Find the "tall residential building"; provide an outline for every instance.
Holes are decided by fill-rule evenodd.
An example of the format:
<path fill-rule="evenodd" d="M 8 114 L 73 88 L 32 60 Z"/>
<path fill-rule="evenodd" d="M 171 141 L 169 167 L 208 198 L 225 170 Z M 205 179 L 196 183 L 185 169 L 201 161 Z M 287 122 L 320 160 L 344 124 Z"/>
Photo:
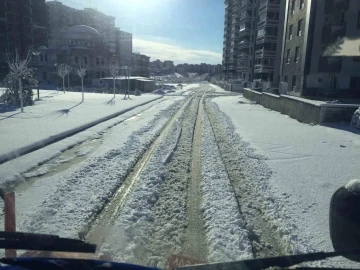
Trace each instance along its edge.
<path fill-rule="evenodd" d="M 360 97 L 360 52 L 359 48 L 360 32 L 360 1 L 356 0 L 291 0 L 287 1 L 286 12 L 286 19 L 284 40 L 283 47 L 281 74 L 281 80 L 288 83 L 288 90 L 292 95 L 309 96 Z"/>
<path fill-rule="evenodd" d="M 139 53 L 132 53 L 132 75 L 134 76 L 149 77 L 149 69 L 150 57 L 147 56 Z"/>
<path fill-rule="evenodd" d="M 285 0 L 225 0 L 225 15 L 224 32 L 223 55 L 223 74 L 226 79 L 240 79 L 247 82 L 268 80 L 277 84 L 279 80 L 282 37 L 284 16 Z"/>
<path fill-rule="evenodd" d="M 11 51 L 18 50 L 21 57 L 25 57 L 31 48 L 36 48 L 40 46 L 47 46 L 47 32 L 46 9 L 45 0 L 39 0 L 35 1 L 27 0 L 8 0 L 4 1 L 0 1 L 0 78 L 4 77 L 8 72 L 8 67 L 6 63 L 6 52 Z"/>

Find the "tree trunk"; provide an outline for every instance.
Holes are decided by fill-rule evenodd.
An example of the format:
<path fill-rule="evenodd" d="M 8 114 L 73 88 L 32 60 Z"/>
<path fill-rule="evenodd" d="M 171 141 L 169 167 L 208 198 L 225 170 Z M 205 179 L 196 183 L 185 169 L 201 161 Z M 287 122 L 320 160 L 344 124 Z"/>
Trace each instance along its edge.
<path fill-rule="evenodd" d="M 69 76 L 70 73 L 68 73 L 68 89 L 70 87 L 70 83 Z"/>
<path fill-rule="evenodd" d="M 115 78 L 113 78 L 113 87 L 114 97 L 115 99 Z"/>
<path fill-rule="evenodd" d="M 63 91 L 65 95 L 65 81 L 64 77 L 62 77 L 63 81 Z"/>
<path fill-rule="evenodd" d="M 130 77 L 128 74 L 128 87 L 127 92 L 129 98 L 130 83 Z"/>
<path fill-rule="evenodd" d="M 19 80 L 19 90 L 20 102 L 21 112 L 24 112 L 23 107 L 23 98 L 22 87 L 22 83 L 21 78 L 17 79 Z"/>
<path fill-rule="evenodd" d="M 84 94 L 83 81 L 83 77 L 81 77 L 82 87 L 82 102 L 84 102 Z"/>

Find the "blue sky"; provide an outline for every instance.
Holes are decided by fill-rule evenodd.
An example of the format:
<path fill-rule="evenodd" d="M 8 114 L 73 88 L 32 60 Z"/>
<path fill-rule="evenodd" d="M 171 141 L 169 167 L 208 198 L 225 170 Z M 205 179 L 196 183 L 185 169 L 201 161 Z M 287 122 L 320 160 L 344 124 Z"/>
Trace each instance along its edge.
<path fill-rule="evenodd" d="M 151 61 L 156 59 L 167 60 L 172 60 L 178 63 L 198 63 L 202 62 L 214 64 L 220 64 L 222 52 L 224 11 L 224 0 L 100 0 L 61 0 L 63 4 L 76 8 L 92 7 L 116 18 L 116 25 L 125 31 L 133 33 L 133 51 L 146 54 L 151 57 Z"/>

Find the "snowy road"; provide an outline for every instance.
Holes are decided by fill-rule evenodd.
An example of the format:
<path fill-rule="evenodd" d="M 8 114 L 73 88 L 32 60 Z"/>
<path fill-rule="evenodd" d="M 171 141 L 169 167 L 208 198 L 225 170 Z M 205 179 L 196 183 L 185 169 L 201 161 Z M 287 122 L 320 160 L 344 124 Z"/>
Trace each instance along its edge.
<path fill-rule="evenodd" d="M 53 144 L 0 165 L 0 176 L 8 175 L 1 185 L 15 191 L 17 200 L 17 230 L 31 232 L 59 234 L 64 237 L 82 238 L 98 245 L 98 254 L 104 254 L 114 260 L 164 268 L 170 255 L 182 254 L 204 262 L 221 262 L 331 249 L 328 235 L 327 218 L 329 199 L 333 191 L 349 180 L 359 175 L 360 171 L 345 161 L 327 158 L 328 164 L 311 162 L 315 158 L 324 158 L 320 152 L 330 155 L 341 155 L 353 160 L 358 159 L 360 142 L 357 135 L 325 127 L 305 125 L 280 114 L 250 103 L 240 95 L 224 92 L 221 88 L 208 84 L 186 85 L 186 96 L 166 96 L 160 100 L 154 101 Z M 339 172 L 335 160 L 347 171 L 344 176 Z M 296 137 L 297 130 L 307 137 Z M 323 142 L 314 144 L 311 140 L 325 141 L 329 148 Z M 317 184 L 311 183 L 316 176 Z"/>

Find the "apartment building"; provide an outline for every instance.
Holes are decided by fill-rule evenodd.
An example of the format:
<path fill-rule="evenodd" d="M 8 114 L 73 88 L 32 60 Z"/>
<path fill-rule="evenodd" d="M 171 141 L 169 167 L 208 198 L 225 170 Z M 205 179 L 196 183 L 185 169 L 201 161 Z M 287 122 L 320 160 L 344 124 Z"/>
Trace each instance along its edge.
<path fill-rule="evenodd" d="M 281 52 L 284 15 L 285 4 L 285 0 L 225 0 L 225 16 L 224 31 L 223 54 L 223 74 L 226 79 L 240 79 L 247 82 L 258 81 L 270 81 L 277 85 L 279 81 Z"/>
<path fill-rule="evenodd" d="M 4 0 L 0 2 L 0 78 L 3 78 L 8 72 L 8 67 L 6 61 L 6 51 L 13 51 L 16 49 L 20 53 L 21 57 L 25 57 L 31 48 L 36 48 L 40 46 L 47 46 L 47 19 L 45 0 L 39 0 L 35 1 L 27 0 Z"/>
<path fill-rule="evenodd" d="M 281 80 L 288 83 L 288 90 L 291 95 L 303 96 L 360 97 L 360 52 L 358 46 L 350 43 L 359 43 L 360 31 L 360 1 L 356 0 L 291 0 L 287 2 L 286 13 L 286 22 L 285 26 L 286 32 L 284 36 L 281 73 Z"/>
<path fill-rule="evenodd" d="M 131 64 L 132 70 L 132 76 L 138 76 L 145 77 L 149 77 L 149 69 L 150 57 L 147 56 L 139 53 L 132 53 L 132 66 Z"/>

